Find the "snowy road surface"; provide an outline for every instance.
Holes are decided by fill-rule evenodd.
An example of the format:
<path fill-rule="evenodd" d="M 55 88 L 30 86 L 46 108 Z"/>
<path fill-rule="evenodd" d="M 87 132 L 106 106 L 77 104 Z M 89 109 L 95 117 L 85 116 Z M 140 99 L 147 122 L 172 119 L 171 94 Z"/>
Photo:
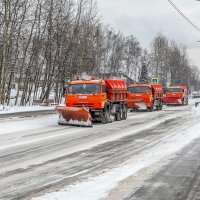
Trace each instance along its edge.
<path fill-rule="evenodd" d="M 127 120 L 104 125 L 100 124 L 95 124 L 93 128 L 88 128 L 57 125 L 57 115 L 42 116 L 34 118 L 18 119 L 14 121 L 0 122 L 0 199 L 35 199 L 39 200 L 48 199 L 83 200 L 106 200 L 159 199 L 199 199 L 198 195 L 200 179 L 199 175 L 200 161 L 199 157 L 200 149 L 199 145 L 200 139 L 200 116 L 191 113 L 191 106 L 186 106 L 182 107 L 167 107 L 162 111 L 129 113 Z"/>

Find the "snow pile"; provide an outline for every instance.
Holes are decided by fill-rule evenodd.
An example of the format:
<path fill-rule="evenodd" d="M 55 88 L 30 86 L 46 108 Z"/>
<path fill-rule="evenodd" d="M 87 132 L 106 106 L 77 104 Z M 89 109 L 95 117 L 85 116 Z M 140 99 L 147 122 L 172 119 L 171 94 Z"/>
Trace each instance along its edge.
<path fill-rule="evenodd" d="M 81 126 L 92 127 L 92 123 L 91 120 L 88 119 L 87 121 L 82 121 L 74 120 L 70 119 L 68 122 L 65 118 L 62 118 L 64 117 L 60 114 L 58 121 L 58 124 L 67 125 Z"/>
<path fill-rule="evenodd" d="M 0 114 L 2 110 L 3 111 L 8 111 L 12 109 L 12 107 L 10 106 L 6 106 L 0 105 Z"/>

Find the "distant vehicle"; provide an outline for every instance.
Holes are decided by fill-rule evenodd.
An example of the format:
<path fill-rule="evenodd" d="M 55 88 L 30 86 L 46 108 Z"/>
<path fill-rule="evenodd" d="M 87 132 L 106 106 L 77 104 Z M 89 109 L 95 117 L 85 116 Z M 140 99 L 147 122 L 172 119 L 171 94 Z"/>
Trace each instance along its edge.
<path fill-rule="evenodd" d="M 164 104 L 168 105 L 172 104 L 171 105 L 175 104 L 173 105 L 188 105 L 188 91 L 186 86 L 171 86 L 166 89 L 166 93 L 163 99 Z"/>
<path fill-rule="evenodd" d="M 128 95 L 128 108 L 132 110 L 144 109 L 149 111 L 153 111 L 155 107 L 157 111 L 158 110 L 162 110 L 163 104 L 163 95 L 162 86 L 159 84 L 135 84 L 137 85 L 132 85 L 128 87 L 129 94 Z"/>
<path fill-rule="evenodd" d="M 59 106 L 56 108 L 60 114 L 58 123 L 62 125 L 63 124 L 67 124 L 88 126 L 92 126 L 92 120 L 96 120 L 105 123 L 112 122 L 111 117 L 113 117 L 115 121 L 125 120 L 127 117 L 127 86 L 125 80 L 99 80 L 93 79 L 91 80 L 78 80 L 70 82 L 67 90 L 66 97 L 66 106 Z"/>

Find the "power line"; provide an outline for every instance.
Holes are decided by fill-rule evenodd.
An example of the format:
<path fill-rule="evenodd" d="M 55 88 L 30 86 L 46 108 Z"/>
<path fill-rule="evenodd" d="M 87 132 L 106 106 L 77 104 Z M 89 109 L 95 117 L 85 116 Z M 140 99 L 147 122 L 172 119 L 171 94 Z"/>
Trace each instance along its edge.
<path fill-rule="evenodd" d="M 199 31 L 200 31 L 200 28 L 193 23 L 189 18 L 185 16 L 183 12 L 170 0 L 167 1 L 175 8 L 175 10 L 180 14 L 181 14 L 182 17 L 188 22 L 196 29 Z"/>

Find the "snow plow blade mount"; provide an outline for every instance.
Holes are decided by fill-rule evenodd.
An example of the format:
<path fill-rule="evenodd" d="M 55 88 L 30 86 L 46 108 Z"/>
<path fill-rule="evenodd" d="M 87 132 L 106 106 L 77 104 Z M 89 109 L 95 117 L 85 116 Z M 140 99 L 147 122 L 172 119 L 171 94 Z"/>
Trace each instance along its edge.
<path fill-rule="evenodd" d="M 87 109 L 83 107 L 84 108 L 68 107 L 63 106 L 59 106 L 55 109 L 59 112 L 60 116 L 59 114 L 58 124 L 61 125 L 70 125 L 79 126 L 92 127 L 92 119 L 91 115 Z"/>

